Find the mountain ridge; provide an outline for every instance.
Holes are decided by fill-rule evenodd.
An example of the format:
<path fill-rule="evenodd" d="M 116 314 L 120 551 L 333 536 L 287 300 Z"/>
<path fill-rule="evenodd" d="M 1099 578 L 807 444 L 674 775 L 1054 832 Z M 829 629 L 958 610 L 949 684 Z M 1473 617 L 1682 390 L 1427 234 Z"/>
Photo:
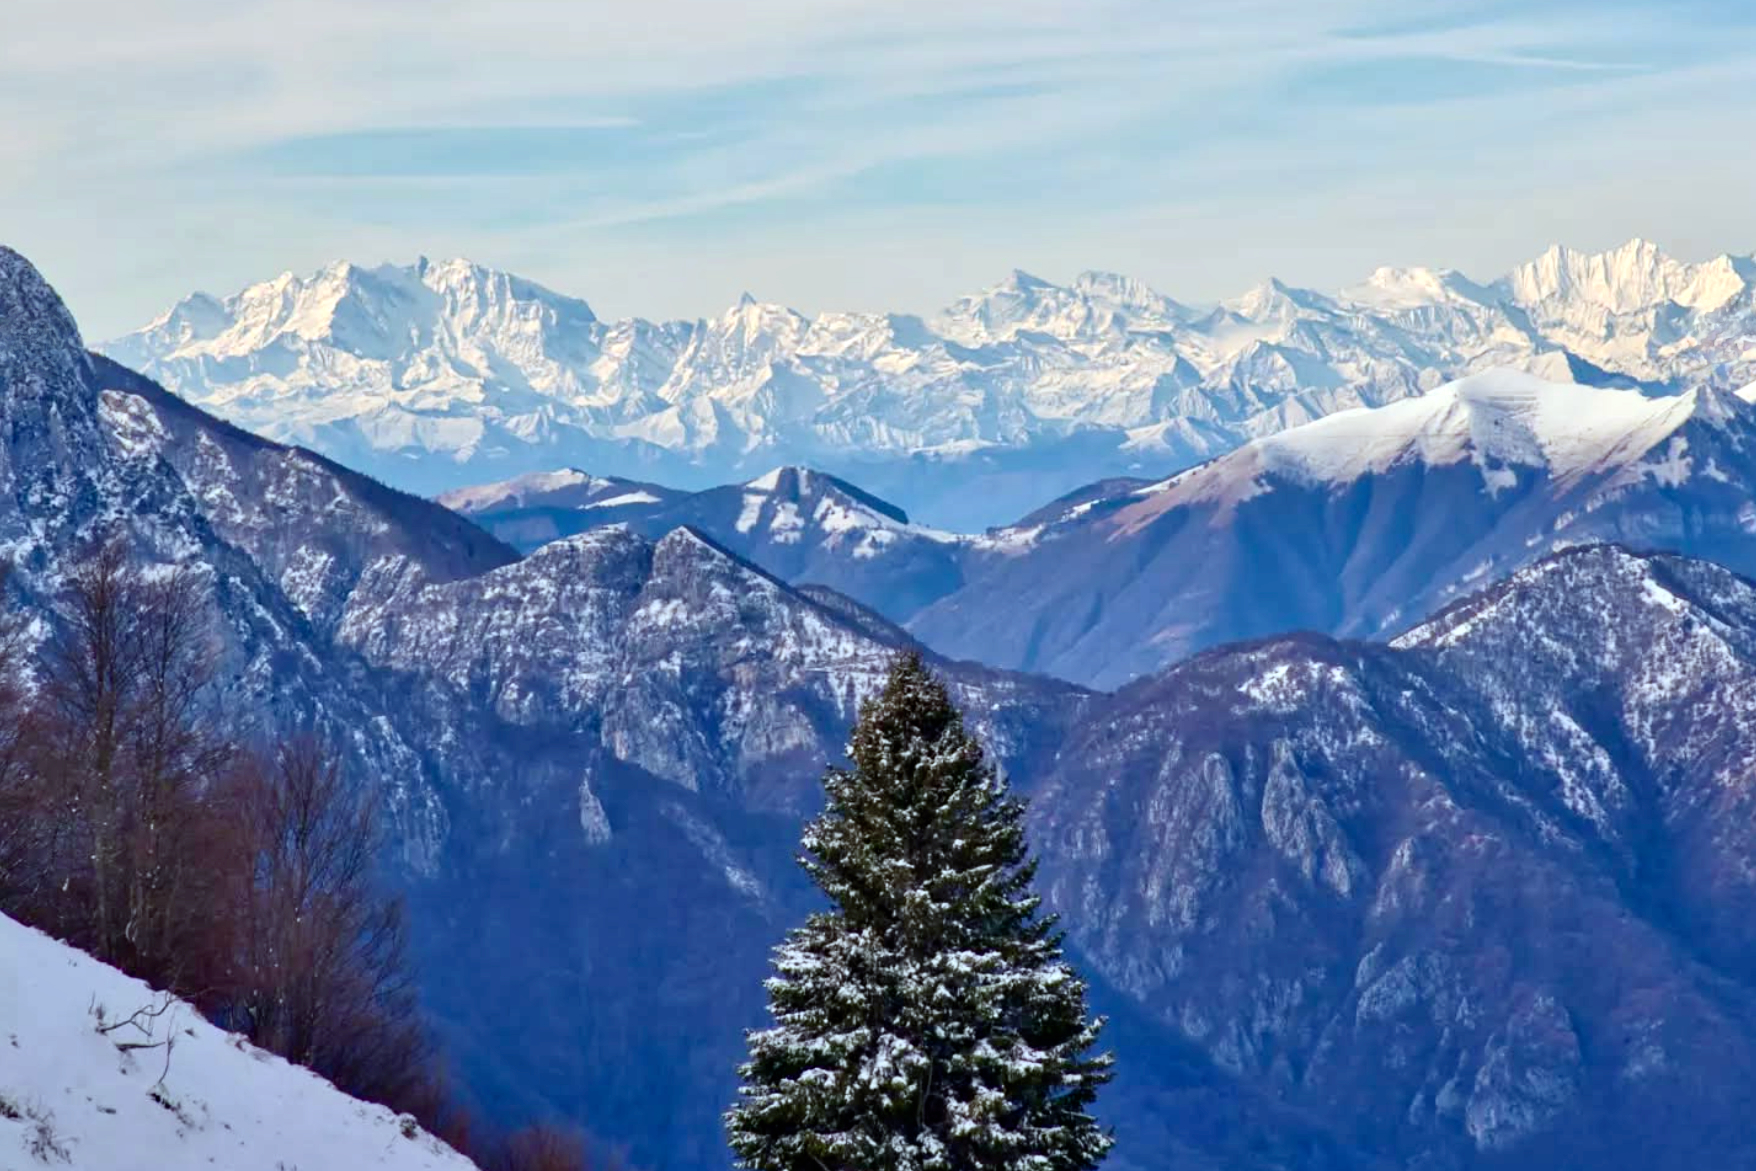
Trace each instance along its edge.
<path fill-rule="evenodd" d="M 1737 922 L 1752 897 L 1747 746 L 1754 730 L 1756 584 L 1710 563 L 1598 545 L 1557 552 L 1461 603 L 1388 646 L 1300 633 L 1216 648 L 1128 686 L 1090 711 L 1033 797 L 1032 830 L 1043 844 L 1047 898 L 1098 971 L 1128 990 L 1150 1015 L 1252 1084 L 1274 1086 L 1281 1102 L 1325 1118 L 1394 1166 L 1533 1166 L 1578 1160 L 1601 1166 L 1690 1167 L 1704 1159 L 1742 1166 L 1756 1156 L 1743 1123 L 1756 1056 L 1756 956 Z"/>
<path fill-rule="evenodd" d="M 1275 430 L 1353 406 L 1387 404 L 1488 365 L 1524 365 L 1562 372 L 1596 370 L 1664 391 L 1711 381 L 1756 382 L 1756 357 L 1742 341 L 1756 319 L 1748 257 L 1687 264 L 1639 240 L 1598 255 L 1557 248 L 1487 285 L 1441 269 L 1377 270 L 1364 284 L 1331 296 L 1270 281 L 1208 310 L 1189 308 L 1124 275 L 1083 272 L 1066 286 L 1018 273 L 933 315 L 822 313 L 810 317 L 750 298 L 717 316 L 677 322 L 600 321 L 586 303 L 463 261 L 365 269 L 342 261 L 308 276 L 283 275 L 223 300 L 202 295 L 102 349 L 112 358 L 253 429 L 315 447 L 387 481 L 427 493 L 564 466 L 695 489 L 752 476 L 774 463 L 811 465 L 868 487 L 935 525 L 972 529 L 1005 522 L 1086 481 L 1112 475 L 1163 475 Z M 1034 471 L 1034 488 L 990 473 L 998 467 Z M 987 476 L 989 500 L 966 491 L 975 474 Z"/>
<path fill-rule="evenodd" d="M 1706 557 L 1745 571 L 1756 570 L 1756 511 L 1739 485 L 1756 481 L 1756 407 L 1740 395 L 1706 385 L 1670 396 L 1542 382 L 1514 371 L 1488 371 L 1389 406 L 1341 413 L 1253 441 L 1204 465 L 1145 486 L 1124 481 L 1115 492 L 1082 495 L 974 543 L 962 585 L 907 620 L 913 634 L 944 652 L 1111 688 L 1211 645 L 1298 628 L 1355 636 L 1391 633 L 1440 609 L 1447 601 L 1566 545 L 1611 540 Z M 1056 571 L 1073 562 L 1084 568 L 1078 576 Z"/>

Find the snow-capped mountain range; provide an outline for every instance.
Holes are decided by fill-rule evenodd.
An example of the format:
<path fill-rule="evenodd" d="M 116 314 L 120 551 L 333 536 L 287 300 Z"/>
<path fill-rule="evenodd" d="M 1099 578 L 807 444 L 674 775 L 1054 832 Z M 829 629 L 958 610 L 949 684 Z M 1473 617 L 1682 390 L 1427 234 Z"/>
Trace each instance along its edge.
<path fill-rule="evenodd" d="M 960 529 L 1003 523 L 1083 482 L 1120 474 L 1163 476 L 1263 435 L 1346 408 L 1395 402 L 1486 366 L 1514 366 L 1555 378 L 1666 389 L 1756 380 L 1756 260 L 1738 256 L 1685 264 L 1638 239 L 1603 255 L 1556 248 L 1489 284 L 1443 269 L 1380 269 L 1360 284 L 1330 296 L 1269 281 L 1211 309 L 1187 307 L 1128 277 L 1089 272 L 1062 286 L 1020 272 L 933 315 L 823 313 L 813 318 L 747 297 L 717 318 L 688 322 L 600 321 L 584 302 L 463 260 L 368 268 L 342 262 L 306 276 L 287 273 L 223 299 L 197 293 L 102 351 L 201 406 L 266 437 L 303 444 L 397 486 L 428 493 L 565 466 L 694 488 L 752 476 L 775 464 L 809 464 L 865 485 L 930 523 Z M 985 491 L 966 491 L 978 471 Z"/>

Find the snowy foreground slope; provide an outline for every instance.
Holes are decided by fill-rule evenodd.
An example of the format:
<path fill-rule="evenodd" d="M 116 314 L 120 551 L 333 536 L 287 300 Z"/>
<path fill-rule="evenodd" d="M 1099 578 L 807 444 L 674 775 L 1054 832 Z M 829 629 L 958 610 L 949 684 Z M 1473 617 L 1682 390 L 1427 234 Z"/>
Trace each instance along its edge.
<path fill-rule="evenodd" d="M 411 1171 L 465 1171 L 476 1165 L 430 1135 L 402 1122 L 390 1110 L 349 1098 L 322 1079 L 207 1023 L 191 1008 L 41 933 L 0 915 L 0 1170 L 11 1171 L 46 1165 L 93 1171 L 212 1171 L 342 1171 L 377 1168 Z M 139 1010 L 158 1010 L 170 1006 L 138 1027 L 124 1022 Z M 169 1039 L 170 1047 L 123 1049 L 119 1045 L 156 1045 Z"/>

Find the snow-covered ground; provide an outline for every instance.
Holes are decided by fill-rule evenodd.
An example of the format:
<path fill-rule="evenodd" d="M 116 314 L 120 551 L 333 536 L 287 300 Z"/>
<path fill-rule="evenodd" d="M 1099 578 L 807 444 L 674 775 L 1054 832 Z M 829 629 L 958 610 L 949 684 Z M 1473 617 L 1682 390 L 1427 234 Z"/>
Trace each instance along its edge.
<path fill-rule="evenodd" d="M 30 928 L 0 915 L 0 1171 L 66 1166 L 84 1171 L 350 1171 L 369 1168 L 401 1171 L 469 1171 L 475 1164 L 387 1110 L 346 1096 L 324 1080 L 207 1023 L 192 1008 Z"/>

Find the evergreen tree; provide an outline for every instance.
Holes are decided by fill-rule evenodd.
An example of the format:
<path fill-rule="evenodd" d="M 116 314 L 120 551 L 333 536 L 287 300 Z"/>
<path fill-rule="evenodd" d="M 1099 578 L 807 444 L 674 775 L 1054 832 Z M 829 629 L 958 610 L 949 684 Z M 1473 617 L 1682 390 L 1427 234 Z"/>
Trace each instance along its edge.
<path fill-rule="evenodd" d="M 751 1033 L 739 1102 L 727 1115 L 732 1146 L 746 1169 L 773 1171 L 1074 1171 L 1099 1164 L 1113 1142 L 1086 1111 L 1110 1073 L 1110 1055 L 1090 1053 L 1103 1022 L 1086 1018 L 1085 984 L 1061 958 L 1061 937 L 1030 888 L 1035 870 L 1024 835 L 1024 808 L 983 754 L 942 684 L 913 653 L 896 662 L 881 694 L 863 706 L 849 748 L 853 769 L 826 772 L 827 808 L 804 832 L 805 867 L 831 901 L 778 947 L 768 990 L 775 1027 Z"/>

